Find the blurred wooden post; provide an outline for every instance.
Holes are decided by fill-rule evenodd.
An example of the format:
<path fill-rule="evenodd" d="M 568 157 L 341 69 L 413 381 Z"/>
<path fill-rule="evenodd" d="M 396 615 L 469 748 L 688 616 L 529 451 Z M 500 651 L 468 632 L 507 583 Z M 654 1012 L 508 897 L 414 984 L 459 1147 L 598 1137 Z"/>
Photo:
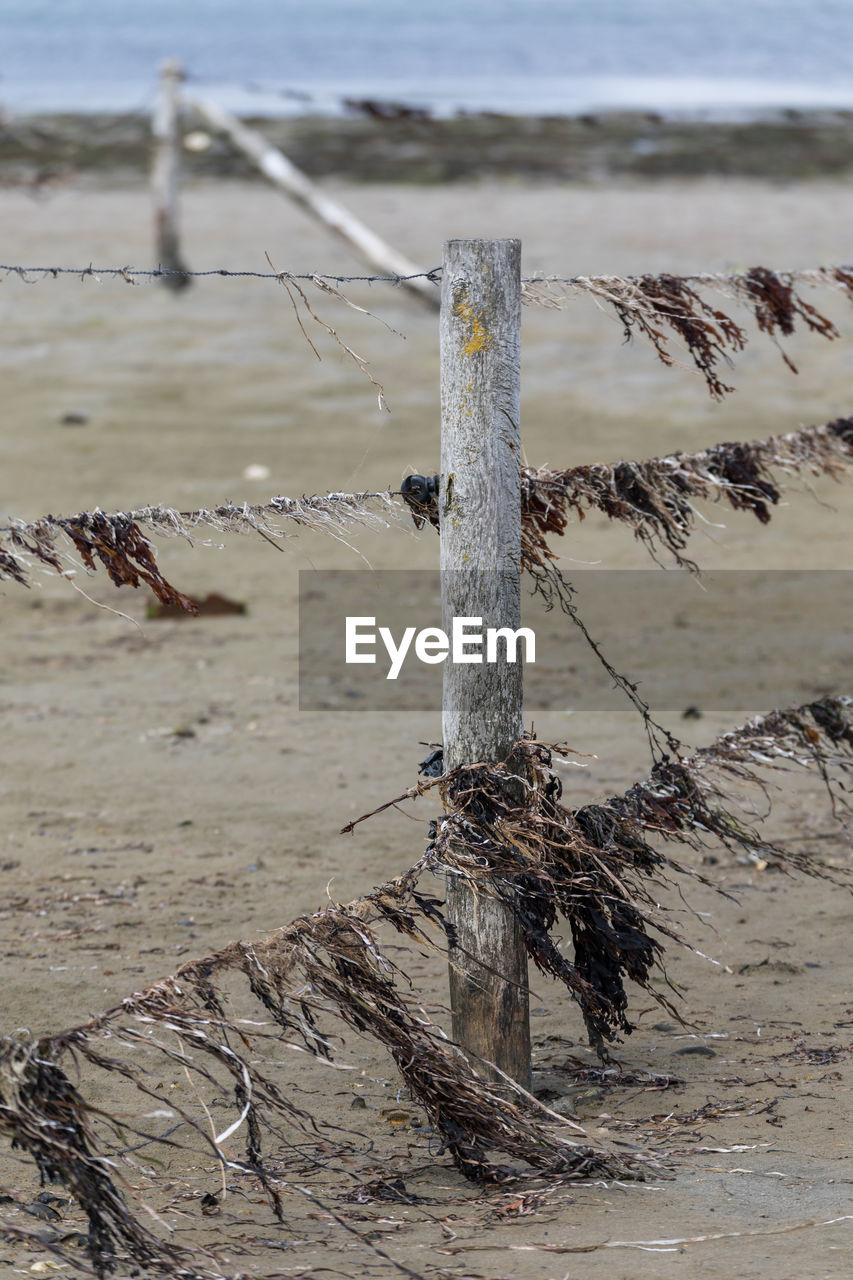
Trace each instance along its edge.
<path fill-rule="evenodd" d="M 452 240 L 444 246 L 440 328 L 442 421 L 440 514 L 443 629 L 450 635 L 453 617 L 482 619 L 482 628 L 521 626 L 520 558 L 521 520 L 520 389 L 520 240 Z M 530 1078 L 530 1043 L 527 959 L 522 934 L 509 907 L 489 894 L 474 891 L 458 877 L 448 876 L 448 915 L 456 928 L 460 947 L 451 951 L 450 984 L 454 1039 L 526 1087 Z M 523 733 L 521 664 L 508 664 L 504 659 L 492 664 L 444 664 L 443 731 L 445 769 L 477 761 L 498 762 L 506 758 Z"/>
<path fill-rule="evenodd" d="M 160 277 L 161 282 L 172 291 L 181 290 L 190 283 L 180 252 L 178 204 L 181 142 L 178 125 L 179 101 L 179 88 L 184 76 L 182 64 L 175 60 L 167 60 L 161 64 L 159 89 L 152 120 L 152 129 L 154 142 L 151 181 L 155 212 L 155 252 L 158 265 L 167 271 L 179 273 Z"/>
<path fill-rule="evenodd" d="M 347 242 L 368 265 L 384 274 L 401 277 L 416 276 L 421 278 L 401 281 L 401 286 L 435 309 L 439 304 L 439 295 L 435 284 L 423 277 L 422 269 L 383 240 L 342 205 L 327 196 L 277 148 L 256 132 L 217 105 L 194 96 L 189 103 L 213 127 L 227 134 L 233 143 L 251 159 L 268 179 L 286 195 Z"/>

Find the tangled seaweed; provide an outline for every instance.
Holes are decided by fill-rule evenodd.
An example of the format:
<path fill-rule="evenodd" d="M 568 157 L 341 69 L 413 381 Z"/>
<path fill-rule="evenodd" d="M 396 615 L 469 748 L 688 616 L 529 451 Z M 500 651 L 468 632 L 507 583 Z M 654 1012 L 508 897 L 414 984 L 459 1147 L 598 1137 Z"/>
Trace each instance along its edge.
<path fill-rule="evenodd" d="M 431 850 L 445 869 L 475 882 L 488 878 L 488 890 L 500 894 L 518 917 L 529 955 L 540 970 L 564 982 L 581 1009 L 591 1044 L 606 1058 L 605 1043 L 631 1031 L 624 982 L 632 979 L 673 1014 L 671 1003 L 650 983 L 652 971 L 660 965 L 664 945 L 650 931 L 681 941 L 653 912 L 653 899 L 644 881 L 658 884 L 677 872 L 704 879 L 649 845 L 651 835 L 699 849 L 710 838 L 808 874 L 832 877 L 828 870 L 799 853 L 788 852 L 767 841 L 728 811 L 722 781 L 757 783 L 756 765 L 784 759 L 816 765 L 828 788 L 834 809 L 845 801 L 839 783 L 827 769 L 826 748 L 847 769 L 853 768 L 853 738 L 846 701 L 830 699 L 756 719 L 689 758 L 659 759 L 649 777 L 622 795 L 571 812 L 559 803 L 560 783 L 551 769 L 551 749 L 530 739 L 518 746 L 525 758 L 526 801 L 519 807 L 509 796 L 506 767 L 476 766 L 455 771 L 441 781 L 441 795 L 450 813 L 440 824 Z M 573 962 L 557 947 L 550 933 L 561 916 L 570 923 L 574 953 Z"/>
<path fill-rule="evenodd" d="M 222 532 L 255 533 L 275 545 L 287 535 L 280 521 L 327 533 L 344 542 L 344 528 L 353 524 L 387 528 L 388 522 L 376 507 L 388 514 L 396 505 L 390 493 L 331 494 L 293 499 L 279 495 L 265 504 L 227 504 L 184 512 L 157 505 L 118 513 L 84 512 L 67 517 L 48 515 L 30 523 L 18 521 L 0 530 L 0 579 L 8 578 L 28 587 L 32 562 L 42 563 L 64 576 L 67 572 L 58 541 L 63 534 L 70 540 L 88 571 L 95 570 L 99 561 L 116 585 L 149 585 L 161 603 L 173 605 L 191 614 L 198 611 L 191 600 L 167 582 L 156 566 L 155 551 L 141 529 L 162 536 L 183 537 L 192 542 L 200 527 Z"/>
<path fill-rule="evenodd" d="M 108 1136 L 124 1147 L 130 1130 L 149 1143 L 178 1146 L 176 1139 L 139 1129 L 90 1106 L 69 1078 L 67 1063 L 120 1074 L 145 1097 L 160 1098 L 152 1084 L 152 1055 L 192 1076 L 198 1087 L 232 1099 L 237 1117 L 218 1136 L 209 1134 L 202 1120 L 170 1100 L 171 1107 L 223 1166 L 256 1178 L 281 1217 L 280 1189 L 291 1185 L 264 1162 L 262 1126 L 276 1135 L 276 1147 L 306 1156 L 292 1134 L 317 1141 L 322 1127 L 261 1069 L 263 1043 L 278 1040 L 330 1061 L 333 1043 L 321 1023 L 331 1015 L 386 1048 L 457 1169 L 470 1180 L 501 1182 L 524 1175 L 521 1164 L 541 1175 L 570 1179 L 642 1177 L 649 1161 L 602 1151 L 515 1085 L 512 1099 L 470 1065 L 401 985 L 405 975 L 383 948 L 376 930 L 388 925 L 409 941 L 445 949 L 455 941 L 440 902 L 419 886 L 425 873 L 462 876 L 482 893 L 497 893 L 516 913 L 530 956 L 541 970 L 561 980 L 580 1006 L 592 1044 L 606 1060 L 606 1044 L 630 1032 L 625 981 L 635 981 L 677 1017 L 677 1010 L 650 980 L 662 962 L 664 939 L 682 941 L 656 909 L 652 887 L 683 873 L 700 879 L 650 843 L 654 837 L 698 847 L 711 838 L 809 874 L 833 877 L 827 868 L 766 841 L 725 809 L 723 783 L 758 783 L 760 769 L 815 764 L 836 805 L 847 805 L 840 774 L 853 770 L 852 699 L 826 699 L 756 719 L 689 757 L 664 760 L 625 794 L 572 811 L 560 804 L 560 783 L 551 766 L 553 749 L 529 737 L 515 746 L 509 764 L 464 766 L 414 787 L 389 805 L 439 789 L 445 808 L 419 861 L 408 872 L 347 905 L 333 904 L 252 943 L 236 942 L 195 961 L 80 1026 L 32 1041 L 0 1039 L 0 1131 L 34 1158 L 44 1181 L 62 1181 L 89 1217 L 88 1255 L 102 1276 L 123 1256 L 166 1275 L 198 1275 L 178 1247 L 140 1226 L 121 1188 Z M 226 975 L 240 974 L 276 1028 L 228 1016 L 221 992 Z M 568 959 L 553 934 L 561 919 L 569 924 L 575 953 Z M 246 1137 L 243 1159 L 227 1156 L 222 1145 L 243 1127 Z"/>
<path fill-rule="evenodd" d="M 59 1064 L 66 1055 L 102 1071 L 120 1073 L 143 1093 L 156 1098 L 137 1059 L 140 1050 L 160 1053 L 223 1096 L 223 1087 L 203 1058 L 230 1077 L 238 1119 L 212 1140 L 200 1120 L 171 1104 L 224 1165 L 258 1178 L 278 1219 L 283 1216 L 279 1189 L 289 1185 L 265 1167 L 261 1147 L 261 1116 L 278 1137 L 281 1132 L 269 1119 L 284 1120 L 316 1142 L 321 1128 L 258 1069 L 254 1049 L 271 1034 L 247 1030 L 227 1017 L 214 981 L 228 971 L 241 973 L 284 1037 L 323 1059 L 331 1056 L 330 1044 L 316 1021 L 326 1011 L 387 1048 L 413 1096 L 427 1108 L 444 1151 L 468 1179 L 503 1182 L 518 1175 L 518 1169 L 492 1162 L 486 1153 L 492 1148 L 545 1174 L 570 1179 L 642 1177 L 643 1162 L 618 1156 L 565 1136 L 574 1126 L 566 1122 L 560 1131 L 506 1098 L 471 1068 L 396 984 L 394 965 L 383 952 L 373 928 L 384 921 L 409 938 L 427 942 L 422 926 L 433 920 L 446 928 L 437 903 L 418 892 L 413 872 L 348 905 L 333 905 L 254 944 L 236 943 L 182 967 L 176 973 L 78 1028 L 30 1043 L 0 1039 L 0 1131 L 33 1156 L 44 1180 L 63 1182 L 89 1216 L 89 1255 L 99 1276 L 111 1270 L 122 1251 L 146 1267 L 173 1276 L 189 1261 L 177 1247 L 159 1240 L 139 1225 L 94 1139 L 89 1107 Z M 244 1160 L 225 1159 L 221 1144 L 245 1123 L 247 1137 Z M 146 1142 L 164 1141 L 153 1134 L 141 1133 Z M 294 1139 L 285 1137 L 280 1145 L 294 1149 Z M 121 1049 L 136 1051 L 127 1057 L 116 1056 Z"/>
<path fill-rule="evenodd" d="M 706 302 L 698 289 L 712 289 L 750 309 L 760 330 L 778 344 L 777 334 L 792 335 L 798 322 L 831 341 L 840 336 L 835 324 L 801 296 L 796 287 L 800 283 L 837 289 L 853 300 L 853 268 L 837 266 L 791 271 L 775 271 L 759 266 L 738 274 L 706 273 L 681 276 L 669 273 L 624 277 L 619 276 L 539 277 L 523 281 L 523 301 L 549 307 L 560 307 L 567 292 L 586 292 L 598 302 L 613 308 L 629 341 L 637 332 L 649 342 L 662 362 L 669 367 L 677 362 L 669 346 L 673 335 L 684 343 L 696 369 L 702 374 L 712 398 L 719 400 L 734 389 L 721 380 L 717 370 L 720 361 L 731 363 L 731 356 L 744 348 L 747 338 L 745 331 L 728 313 Z M 785 364 L 796 374 L 796 366 L 780 347 Z"/>
<path fill-rule="evenodd" d="M 751 511 L 764 525 L 772 518 L 770 508 L 778 503 L 782 492 L 774 472 L 824 474 L 838 478 L 853 466 L 853 418 L 844 418 L 822 425 L 750 443 L 723 443 L 693 454 L 679 453 L 648 461 L 578 466 L 564 471 L 525 469 L 522 476 L 522 565 L 530 571 L 542 570 L 554 556 L 548 544 L 549 535 L 562 535 L 572 509 L 582 520 L 587 510 L 596 509 L 629 525 L 654 556 L 657 546 L 665 547 L 678 566 L 695 571 L 696 565 L 682 553 L 697 522 L 695 499 L 725 497 L 735 510 Z"/>

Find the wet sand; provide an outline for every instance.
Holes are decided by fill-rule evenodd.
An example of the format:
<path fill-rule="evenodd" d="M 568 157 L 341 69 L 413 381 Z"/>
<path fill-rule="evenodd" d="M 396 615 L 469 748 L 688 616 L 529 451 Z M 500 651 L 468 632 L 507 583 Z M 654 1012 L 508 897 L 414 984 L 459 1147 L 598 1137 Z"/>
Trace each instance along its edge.
<path fill-rule="evenodd" d="M 440 735 L 439 714 L 297 711 L 297 571 L 364 566 L 352 549 L 307 533 L 278 553 L 259 539 L 230 537 L 221 547 L 159 543 L 163 573 L 191 595 L 215 590 L 248 604 L 247 617 L 147 622 L 145 597 L 77 577 L 94 600 L 132 615 L 143 629 L 92 605 L 51 575 L 30 591 L 2 584 L 3 869 L 6 904 L 0 910 L 3 1030 L 59 1031 L 233 937 L 252 938 L 334 898 L 343 902 L 413 863 L 435 808 L 421 800 L 408 819 L 393 811 L 341 838 L 340 825 L 412 785 L 422 746 Z M 851 1225 L 788 1227 L 844 1217 L 850 1198 L 850 895 L 709 851 L 709 871 L 733 898 L 691 887 L 692 916 L 670 903 L 690 941 L 719 964 L 673 948 L 667 967 L 691 1026 L 681 1029 L 638 992 L 631 999 L 639 1030 L 617 1050 L 626 1069 L 676 1074 L 684 1083 L 664 1090 L 578 1082 L 570 1058 L 595 1066 L 568 998 L 540 976 L 534 980 L 535 1085 L 598 1135 L 656 1152 L 672 1176 L 643 1184 L 548 1190 L 533 1214 L 511 1189 L 469 1187 L 431 1147 L 381 1051 L 350 1036 L 340 1058 L 356 1070 L 335 1078 L 309 1076 L 318 1115 L 361 1131 L 378 1173 L 400 1175 L 419 1204 L 350 1204 L 346 1170 L 307 1182 L 339 1215 L 417 1273 L 449 1276 L 598 1277 L 845 1275 Z M 372 386 L 311 319 L 321 362 L 304 341 L 285 292 L 274 282 L 210 279 L 174 298 L 157 286 L 67 279 L 31 285 L 9 276 L 0 290 L 5 453 L 0 517 L 165 503 L 180 507 L 396 484 L 407 470 L 434 471 L 439 456 L 437 319 L 390 288 L 350 286 L 352 300 L 375 311 L 405 338 L 319 294 L 311 302 L 383 383 L 392 413 L 380 416 Z M 853 189 L 832 182 L 789 186 L 704 182 L 644 186 L 480 185 L 424 188 L 328 184 L 359 216 L 428 268 L 448 236 L 521 235 L 526 271 L 564 274 L 812 265 L 848 259 Z M 644 345 L 623 346 L 619 325 L 581 297 L 561 311 L 524 311 L 523 430 L 528 462 L 562 466 L 754 438 L 851 413 L 853 310 L 839 298 L 813 295 L 843 330 L 838 343 L 799 334 L 785 344 L 802 372 L 794 378 L 767 339 L 756 335 L 730 375 L 739 391 L 717 406 L 688 368 L 664 369 Z M 125 1169 L 185 1242 L 218 1246 L 224 1274 L 307 1275 L 325 1266 L 360 1275 L 392 1274 L 388 1265 L 294 1191 L 281 1228 L 253 1190 L 234 1188 L 219 1218 L 202 1217 L 197 1200 L 218 1186 L 218 1174 L 204 1158 L 149 1175 Z M 191 267 L 266 270 L 265 250 L 278 268 L 362 274 L 360 263 L 280 198 L 256 184 L 197 183 L 184 200 L 185 251 Z M 69 184 L 44 201 L 15 190 L 4 194 L 3 259 L 20 263 L 146 265 L 152 256 L 147 192 Z M 824 481 L 792 488 L 769 526 L 718 507 L 690 550 L 705 567 L 849 568 L 853 492 Z M 578 801 L 624 789 L 649 766 L 642 726 L 625 713 L 579 715 L 563 704 L 536 716 L 537 733 L 596 755 L 566 781 Z M 815 780 L 780 790 L 767 829 L 846 866 L 850 855 Z M 628 531 L 591 516 L 563 540 L 563 559 L 620 568 L 648 565 Z M 398 529 L 358 535 L 356 547 L 377 568 L 433 567 L 436 535 Z M 736 692 L 741 712 L 681 722 L 681 706 L 666 709 L 683 739 L 699 744 L 765 706 L 746 679 Z M 17 1210 L 38 1192 L 32 1164 L 2 1154 L 7 1221 L 58 1232 Z M 445 1001 L 445 974 L 436 958 L 402 959 L 430 1006 Z M 3 1243 L 0 1260 L 25 1270 L 45 1255 Z M 806 650 L 790 654 L 808 686 L 821 687 Z M 632 1248 L 617 1243 L 721 1235 L 720 1239 Z M 242 478 L 251 464 L 270 468 L 265 483 Z M 80 1230 L 80 1214 L 66 1205 L 63 1228 Z M 99 1083 L 98 1105 L 122 1101 Z"/>

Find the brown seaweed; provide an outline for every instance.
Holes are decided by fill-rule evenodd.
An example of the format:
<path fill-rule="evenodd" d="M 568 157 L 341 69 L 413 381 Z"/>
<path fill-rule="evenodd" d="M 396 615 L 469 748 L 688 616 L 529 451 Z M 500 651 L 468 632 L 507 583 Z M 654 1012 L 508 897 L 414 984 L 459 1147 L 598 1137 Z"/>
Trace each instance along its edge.
<path fill-rule="evenodd" d="M 172 586 L 158 570 L 150 541 L 145 538 L 136 522 L 122 514 L 107 516 L 101 511 L 56 521 L 73 543 L 87 569 L 95 570 L 97 560 L 105 567 L 110 578 L 116 586 L 128 585 L 136 588 L 143 582 L 149 586 L 162 604 L 175 606 L 188 613 L 197 613 L 198 609 L 192 600 Z"/>
<path fill-rule="evenodd" d="M 836 325 L 796 293 L 792 277 L 762 267 L 750 268 L 743 278 L 740 287 L 748 300 L 760 330 L 775 338 L 776 331 L 787 336 L 794 332 L 797 318 L 804 322 L 809 329 L 831 340 L 840 336 Z M 783 360 L 793 373 L 799 372 L 788 355 L 782 350 Z"/>
<path fill-rule="evenodd" d="M 479 765 L 447 775 L 441 793 L 449 810 L 432 845 L 433 854 L 449 870 L 477 881 L 487 874 L 491 890 L 503 895 L 518 919 L 530 957 L 540 970 L 563 981 L 579 1005 L 592 1043 L 606 1057 L 605 1043 L 633 1030 L 627 1015 L 626 978 L 638 984 L 672 1013 L 672 1005 L 650 981 L 663 956 L 662 938 L 678 936 L 656 916 L 646 881 L 657 884 L 686 869 L 648 843 L 651 835 L 699 848 L 710 838 L 801 872 L 833 878 L 831 871 L 798 852 L 789 852 L 768 841 L 729 811 L 721 781 L 757 782 L 756 765 L 776 756 L 817 765 L 835 807 L 845 801 L 827 758 L 853 769 L 853 739 L 846 701 L 829 699 L 755 720 L 688 758 L 660 758 L 649 777 L 620 796 L 572 811 L 559 804 L 559 783 L 551 768 L 551 748 L 528 740 L 516 749 L 526 760 L 526 800 L 520 807 L 508 798 L 505 768 Z M 574 954 L 571 962 L 550 936 L 560 915 L 570 924 Z"/>
<path fill-rule="evenodd" d="M 663 546 L 679 566 L 695 570 L 695 564 L 683 554 L 697 520 L 694 500 L 724 497 L 735 510 L 751 511 L 762 523 L 767 523 L 782 493 L 777 473 L 825 474 L 839 479 L 853 464 L 853 418 L 844 418 L 822 425 L 758 441 L 722 443 L 693 454 L 678 453 L 647 461 L 584 465 L 563 471 L 524 469 L 522 480 L 522 564 L 527 570 L 543 569 L 554 556 L 547 539 L 563 534 L 572 509 L 582 520 L 587 510 L 596 509 L 629 525 L 654 556 L 656 547 Z"/>
<path fill-rule="evenodd" d="M 677 362 L 670 345 L 674 337 L 683 343 L 698 372 L 703 376 L 712 398 L 719 400 L 734 389 L 721 380 L 717 367 L 745 347 L 748 334 L 728 312 L 707 302 L 700 291 L 712 290 L 744 305 L 751 312 L 759 328 L 779 346 L 777 335 L 792 335 L 798 322 L 829 341 L 840 335 L 834 323 L 804 299 L 797 286 L 801 284 L 834 288 L 853 298 L 853 269 L 841 266 L 779 272 L 758 265 L 741 274 L 707 273 L 684 275 L 669 273 L 617 276 L 539 277 L 523 281 L 523 301 L 550 307 L 560 307 L 568 293 L 586 292 L 601 305 L 612 307 L 622 326 L 627 341 L 637 333 L 647 340 L 663 363 L 670 366 Z M 779 347 L 786 365 L 796 374 L 792 359 Z"/>
<path fill-rule="evenodd" d="M 158 505 L 121 512 L 83 512 L 67 517 L 44 516 L 32 522 L 16 521 L 0 530 L 0 576 L 28 586 L 32 562 L 44 564 L 64 576 L 70 571 L 61 559 L 61 535 L 67 536 L 89 572 L 103 565 L 115 585 L 149 586 L 161 603 L 192 614 L 197 611 L 192 601 L 165 579 L 156 564 L 154 549 L 142 530 L 164 537 L 182 537 L 192 542 L 199 528 L 245 534 L 251 532 L 278 546 L 290 524 L 324 532 L 343 542 L 348 525 L 360 525 L 372 528 L 389 527 L 385 516 L 392 513 L 396 504 L 389 493 L 334 493 L 296 498 L 278 496 L 263 504 L 226 504 L 184 512 Z"/>
<path fill-rule="evenodd" d="M 719 361 L 728 359 L 728 353 L 742 350 L 746 342 L 745 331 L 724 312 L 707 304 L 684 279 L 670 274 L 652 275 L 646 274 L 634 283 L 644 305 L 631 307 L 620 301 L 614 301 L 614 307 L 622 323 L 626 339 L 630 339 L 635 326 L 651 343 L 661 361 L 668 366 L 674 363 L 674 358 L 669 350 L 666 332 L 659 325 L 664 323 L 683 339 L 697 369 L 702 373 L 713 399 L 721 399 L 734 388 L 722 382 L 715 367 Z"/>

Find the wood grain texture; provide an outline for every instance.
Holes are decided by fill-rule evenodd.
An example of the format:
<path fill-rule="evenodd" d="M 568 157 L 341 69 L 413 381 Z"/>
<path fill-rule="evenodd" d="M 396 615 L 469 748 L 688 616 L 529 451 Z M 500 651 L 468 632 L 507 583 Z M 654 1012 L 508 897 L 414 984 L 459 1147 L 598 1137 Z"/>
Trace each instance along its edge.
<path fill-rule="evenodd" d="M 516 240 L 456 240 L 445 245 L 440 329 L 442 430 L 440 512 L 443 627 L 450 634 L 454 617 L 481 618 L 483 627 L 520 627 L 521 464 L 520 459 L 520 242 Z M 531 1072 L 526 951 L 515 918 L 507 905 L 450 877 L 448 884 L 448 912 L 457 929 L 459 945 L 451 954 L 450 981 L 454 1039 L 526 1086 Z M 444 663 L 443 733 L 445 769 L 464 763 L 504 760 L 522 733 L 522 670 L 503 659 L 495 663 Z"/>

